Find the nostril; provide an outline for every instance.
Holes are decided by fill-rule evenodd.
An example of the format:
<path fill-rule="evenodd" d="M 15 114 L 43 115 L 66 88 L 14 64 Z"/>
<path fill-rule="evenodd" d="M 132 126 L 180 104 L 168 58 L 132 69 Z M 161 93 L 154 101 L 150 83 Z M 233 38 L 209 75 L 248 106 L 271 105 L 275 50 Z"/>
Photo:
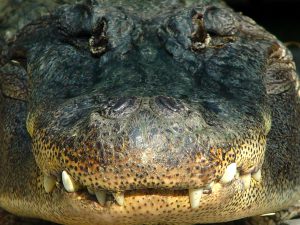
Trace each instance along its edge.
<path fill-rule="evenodd" d="M 170 97 L 160 96 L 159 96 L 155 98 L 155 102 L 158 106 L 160 109 L 164 110 L 166 109 L 175 112 L 180 111 L 183 107 L 181 103 Z"/>
<path fill-rule="evenodd" d="M 136 101 L 136 97 L 123 97 L 119 99 L 118 99 L 115 104 L 114 104 L 112 108 L 113 112 L 120 113 L 124 112 L 127 108 L 133 107 Z"/>

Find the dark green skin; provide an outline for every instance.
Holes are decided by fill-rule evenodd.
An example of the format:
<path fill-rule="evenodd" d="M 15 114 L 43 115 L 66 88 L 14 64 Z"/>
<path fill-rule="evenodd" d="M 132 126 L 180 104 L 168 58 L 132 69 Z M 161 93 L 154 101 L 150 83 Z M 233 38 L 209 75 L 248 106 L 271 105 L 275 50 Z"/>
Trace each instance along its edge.
<path fill-rule="evenodd" d="M 278 40 L 250 19 L 233 11 L 220 1 L 179 2 L 153 1 L 147 3 L 133 2 L 104 1 L 60 6 L 49 14 L 24 26 L 13 39 L 14 29 L 12 25 L 16 18 L 6 19 L 7 28 L 2 31 L 1 63 L 0 140 L 0 206 L 16 215 L 38 218 L 64 224 L 187 224 L 223 222 L 280 210 L 288 207 L 299 199 L 300 190 L 300 127 L 299 84 L 291 54 Z M 243 175 L 262 170 L 262 180 L 258 182 L 252 179 L 250 188 L 245 190 L 243 181 L 237 177 L 231 183 L 221 184 L 220 180 L 227 166 L 233 162 L 237 163 L 239 173 Z M 108 193 L 125 192 L 125 205 L 119 207 L 111 196 L 104 207 L 96 203 L 95 198 L 86 192 L 86 187 L 95 191 L 104 190 Z M 66 170 L 81 187 L 78 192 L 68 193 L 64 190 L 61 180 L 61 172 Z M 188 189 L 206 189 L 198 209 L 189 208 Z M 43 186 L 44 176 L 51 176 L 57 179 L 56 188 L 50 193 L 46 193 Z M 56 4 L 49 3 L 49 10 Z M 207 188 L 212 181 L 216 185 Z"/>

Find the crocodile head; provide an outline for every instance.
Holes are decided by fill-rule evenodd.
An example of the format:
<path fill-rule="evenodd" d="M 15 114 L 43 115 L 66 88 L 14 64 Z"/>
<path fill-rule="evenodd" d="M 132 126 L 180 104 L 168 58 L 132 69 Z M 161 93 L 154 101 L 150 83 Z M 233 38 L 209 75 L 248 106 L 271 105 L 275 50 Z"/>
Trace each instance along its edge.
<path fill-rule="evenodd" d="M 24 27 L 10 47 L 8 57 L 12 61 L 3 66 L 2 71 L 23 71 L 26 76 L 26 90 L 21 120 L 28 133 L 26 137 L 30 154 L 24 164 L 27 175 L 21 186 L 11 184 L 19 191 L 23 185 L 27 185 L 15 201 L 8 200 L 7 193 L 2 195 L 2 206 L 13 212 L 28 216 L 38 217 L 67 224 L 187 224 L 226 221 L 281 209 L 289 205 L 299 193 L 299 182 L 296 159 L 289 165 L 281 162 L 299 154 L 299 129 L 295 124 L 299 122 L 298 83 L 291 57 L 279 41 L 248 18 L 233 11 L 221 2 L 214 1 L 168 4 L 115 3 L 110 1 L 99 4 L 79 4 L 60 7 L 49 16 L 44 17 Z"/>

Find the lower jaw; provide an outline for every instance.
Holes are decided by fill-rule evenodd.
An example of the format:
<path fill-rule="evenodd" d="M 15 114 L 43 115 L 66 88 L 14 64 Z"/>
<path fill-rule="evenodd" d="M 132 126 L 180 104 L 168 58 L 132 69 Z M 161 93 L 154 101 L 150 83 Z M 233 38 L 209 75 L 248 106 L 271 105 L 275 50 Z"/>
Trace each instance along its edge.
<path fill-rule="evenodd" d="M 270 212 L 278 208 L 278 199 L 274 199 L 272 204 L 266 206 L 265 202 L 272 202 L 274 195 L 270 194 L 266 187 L 265 180 L 257 181 L 251 178 L 251 185 L 247 190 L 242 180 L 236 177 L 233 181 L 227 184 L 215 183 L 212 188 L 211 193 L 203 194 L 199 207 L 195 208 L 191 208 L 190 201 L 186 190 L 173 191 L 171 190 L 142 190 L 126 191 L 124 205 L 120 206 L 112 198 L 108 198 L 106 205 L 102 206 L 96 201 L 96 197 L 89 194 L 86 190 L 70 193 L 65 191 L 63 184 L 59 183 L 51 193 L 46 193 L 42 184 L 34 186 L 38 189 L 32 190 L 36 194 L 35 199 L 39 201 L 27 201 L 22 204 L 27 206 L 19 211 L 14 208 L 4 207 L 9 211 L 20 215 L 44 219 L 61 224 L 70 225 L 130 225 L 153 224 L 180 225 L 189 224 L 225 222 L 251 216 Z M 17 200 L 15 205 L 19 205 L 21 201 Z M 43 175 L 41 174 L 38 180 L 42 180 Z M 11 199 L 6 200 L 11 204 Z"/>
<path fill-rule="evenodd" d="M 249 207 L 247 212 L 241 207 L 243 204 L 247 207 L 247 202 L 243 202 L 244 198 L 238 199 L 241 194 L 249 191 L 249 189 L 245 190 L 243 182 L 238 178 L 225 186 L 218 183 L 214 185 L 210 194 L 204 194 L 201 200 L 201 203 L 198 208 L 191 208 L 189 198 L 185 190 L 176 191 L 154 190 L 142 190 L 127 192 L 125 196 L 125 204 L 121 206 L 117 204 L 112 200 L 108 200 L 103 208 L 100 204 L 96 202 L 94 197 L 84 191 L 75 193 L 66 193 L 67 204 L 70 209 L 65 211 L 70 215 L 64 215 L 63 221 L 56 221 L 56 222 L 73 225 L 111 225 L 116 224 L 120 225 L 141 224 L 174 224 L 179 225 L 183 224 L 212 223 L 221 222 L 238 219 L 247 216 L 251 216 L 251 211 Z M 254 180 L 251 185 L 256 185 Z"/>
<path fill-rule="evenodd" d="M 60 211 L 57 213 L 57 209 L 54 205 L 54 212 L 47 212 L 46 218 L 55 222 L 73 225 L 111 225 L 116 224 L 120 225 L 141 224 L 172 224 L 177 225 L 186 224 L 209 223 L 223 222 L 257 214 L 260 213 L 259 209 L 253 209 L 254 202 L 259 200 L 259 196 L 253 197 L 251 192 L 253 188 L 256 194 L 261 187 L 261 179 L 257 180 L 256 176 L 248 176 L 250 183 L 246 184 L 244 178 L 237 172 L 231 181 L 221 182 L 214 183 L 208 191 L 203 192 L 196 207 L 192 207 L 190 190 L 151 189 L 133 190 L 124 192 L 123 203 L 120 205 L 112 195 L 107 192 L 104 203 L 96 199 L 95 193 L 88 192 L 86 188 L 69 193 L 65 190 L 66 186 L 64 182 L 60 183 L 56 182 L 56 187 L 47 196 L 56 196 Z M 55 218 L 50 215 L 61 214 Z"/>

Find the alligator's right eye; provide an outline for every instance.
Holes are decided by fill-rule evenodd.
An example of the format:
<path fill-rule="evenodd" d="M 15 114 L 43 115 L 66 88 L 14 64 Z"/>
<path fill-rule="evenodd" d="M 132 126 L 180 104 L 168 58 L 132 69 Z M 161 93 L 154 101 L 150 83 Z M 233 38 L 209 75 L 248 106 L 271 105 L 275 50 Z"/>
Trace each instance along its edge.
<path fill-rule="evenodd" d="M 83 29 L 80 26 L 75 32 L 72 30 L 68 30 L 68 28 L 59 28 L 59 33 L 63 36 L 62 41 L 67 43 L 73 46 L 78 49 L 89 51 L 93 56 L 98 57 L 105 53 L 108 49 L 109 44 L 109 40 L 107 36 L 108 23 L 103 17 L 92 30 L 90 27 L 91 30 Z"/>
<path fill-rule="evenodd" d="M 58 24 L 59 38 L 61 42 L 70 44 L 71 45 L 81 52 L 88 52 L 94 57 L 99 57 L 108 52 L 108 51 L 113 52 L 112 54 L 122 55 L 130 50 L 132 41 L 139 38 L 141 31 L 139 23 L 134 23 L 132 18 L 129 17 L 119 9 L 114 8 L 106 9 L 100 4 L 94 5 L 91 7 L 81 4 L 73 6 L 69 6 L 58 11 L 56 13 Z"/>
<path fill-rule="evenodd" d="M 92 18 L 92 11 L 87 5 L 79 4 L 74 6 L 68 6 L 56 12 L 58 18 L 56 27 L 58 32 L 60 41 L 68 44 L 74 47 L 79 50 L 82 50 L 93 53 L 91 48 L 94 48 L 95 44 L 92 44 L 93 47 L 91 47 L 90 40 L 95 35 L 96 37 L 98 33 L 102 34 L 102 24 L 94 29 L 93 30 L 91 22 Z"/>

